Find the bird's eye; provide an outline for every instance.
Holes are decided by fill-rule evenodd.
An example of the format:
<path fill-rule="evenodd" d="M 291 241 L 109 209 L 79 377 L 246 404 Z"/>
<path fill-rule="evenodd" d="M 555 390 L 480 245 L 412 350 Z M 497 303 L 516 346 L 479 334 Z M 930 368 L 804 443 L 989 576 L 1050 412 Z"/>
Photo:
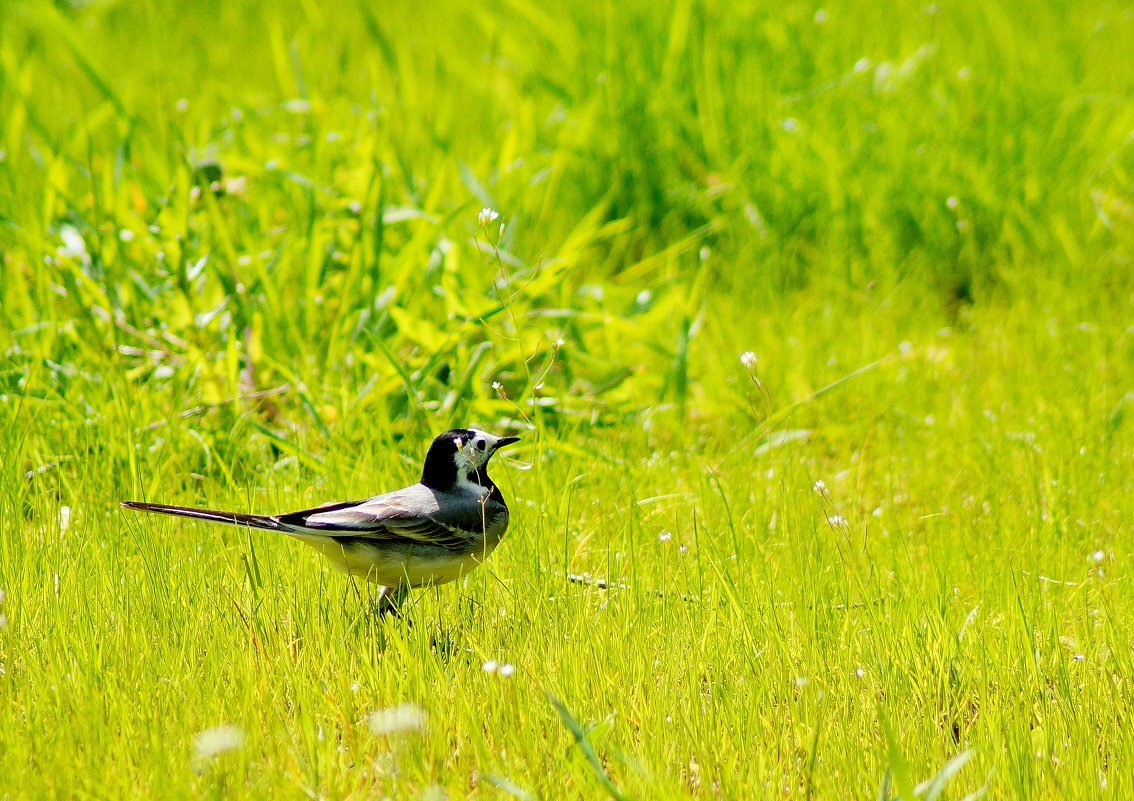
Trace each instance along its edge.
<path fill-rule="evenodd" d="M 487 445 L 485 440 L 481 439 L 476 441 L 475 446 L 478 450 L 483 451 L 485 450 Z"/>

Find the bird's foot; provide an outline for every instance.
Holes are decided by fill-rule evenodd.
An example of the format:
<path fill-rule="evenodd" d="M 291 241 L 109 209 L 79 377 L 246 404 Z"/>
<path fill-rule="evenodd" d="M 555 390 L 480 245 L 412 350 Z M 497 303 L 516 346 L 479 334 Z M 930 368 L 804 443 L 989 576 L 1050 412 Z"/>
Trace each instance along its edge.
<path fill-rule="evenodd" d="M 381 620 L 388 616 L 400 617 L 403 604 L 409 593 L 409 587 L 396 587 L 382 586 L 373 605 L 373 611 Z"/>

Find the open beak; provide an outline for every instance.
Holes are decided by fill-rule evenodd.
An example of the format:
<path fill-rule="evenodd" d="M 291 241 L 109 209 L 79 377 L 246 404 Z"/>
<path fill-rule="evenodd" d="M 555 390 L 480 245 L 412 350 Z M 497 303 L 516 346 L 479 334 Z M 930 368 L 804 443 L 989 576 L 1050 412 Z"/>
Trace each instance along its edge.
<path fill-rule="evenodd" d="M 498 439 L 495 445 L 495 449 L 499 449 L 507 445 L 520 441 L 520 437 L 511 436 L 506 437 L 502 437 Z"/>

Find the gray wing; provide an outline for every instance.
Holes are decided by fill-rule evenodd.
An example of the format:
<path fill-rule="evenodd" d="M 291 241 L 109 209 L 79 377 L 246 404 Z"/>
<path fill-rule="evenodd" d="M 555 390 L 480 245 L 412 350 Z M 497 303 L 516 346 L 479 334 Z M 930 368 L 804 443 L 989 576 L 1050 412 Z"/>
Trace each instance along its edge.
<path fill-rule="evenodd" d="M 482 535 L 484 528 L 479 504 L 473 499 L 458 498 L 448 502 L 443 510 L 436 492 L 418 484 L 405 489 L 361 501 L 338 504 L 277 516 L 276 521 L 297 533 L 315 534 L 337 540 L 366 540 L 393 543 L 428 545 L 458 551 L 466 549 L 470 541 Z"/>

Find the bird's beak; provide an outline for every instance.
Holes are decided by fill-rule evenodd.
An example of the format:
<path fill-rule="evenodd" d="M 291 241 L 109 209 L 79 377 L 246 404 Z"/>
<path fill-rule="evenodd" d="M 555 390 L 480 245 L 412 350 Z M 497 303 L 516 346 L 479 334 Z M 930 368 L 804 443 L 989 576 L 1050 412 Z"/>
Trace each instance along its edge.
<path fill-rule="evenodd" d="M 520 441 L 520 437 L 510 436 L 508 437 L 502 437 L 498 439 L 495 445 L 495 449 L 498 449 L 504 446 Z"/>

